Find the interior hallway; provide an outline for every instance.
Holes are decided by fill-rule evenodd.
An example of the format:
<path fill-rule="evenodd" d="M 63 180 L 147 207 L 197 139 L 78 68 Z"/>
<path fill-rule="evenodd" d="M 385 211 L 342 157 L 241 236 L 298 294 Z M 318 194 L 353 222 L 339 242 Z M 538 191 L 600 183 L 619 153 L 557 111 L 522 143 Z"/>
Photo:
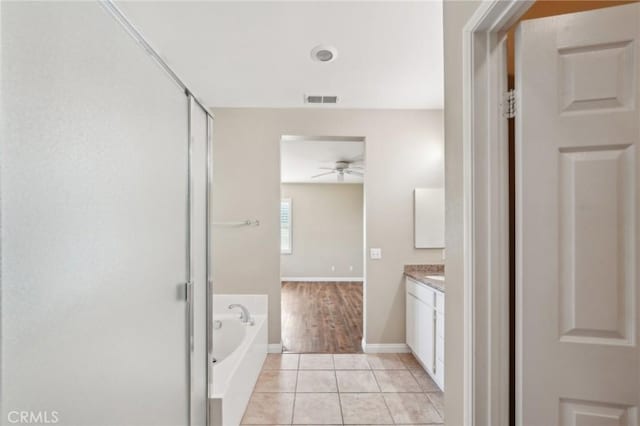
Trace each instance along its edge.
<path fill-rule="evenodd" d="M 362 282 L 282 282 L 282 339 L 284 352 L 295 353 L 357 353 L 362 352 L 363 311 L 363 301 Z"/>

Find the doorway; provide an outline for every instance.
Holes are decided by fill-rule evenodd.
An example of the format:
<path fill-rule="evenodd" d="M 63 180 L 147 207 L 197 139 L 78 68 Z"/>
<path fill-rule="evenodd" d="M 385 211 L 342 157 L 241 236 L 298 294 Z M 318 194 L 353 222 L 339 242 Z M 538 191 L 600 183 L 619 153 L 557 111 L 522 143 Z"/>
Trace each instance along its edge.
<path fill-rule="evenodd" d="M 512 226 L 510 236 L 505 223 L 493 229 L 488 241 L 494 241 L 497 253 L 512 253 L 492 259 L 476 252 L 471 265 L 487 262 L 505 268 L 505 259 L 512 258 L 511 280 L 501 274 L 493 283 L 484 281 L 489 275 L 467 270 L 466 285 L 476 281 L 475 302 L 484 291 L 511 296 L 511 339 L 498 324 L 488 324 L 495 337 L 470 344 L 478 350 L 478 346 L 500 347 L 504 357 L 507 341 L 511 347 L 510 424 L 549 424 L 560 417 L 562 423 L 573 423 L 578 415 L 597 423 L 605 417 L 635 422 L 638 390 L 625 393 L 609 390 L 606 397 L 598 396 L 607 381 L 587 374 L 572 375 L 593 360 L 626 356 L 617 346 L 626 346 L 637 321 L 628 319 L 638 296 L 628 290 L 636 285 L 626 266 L 635 254 L 620 228 L 638 220 L 634 208 L 632 168 L 636 138 L 624 135 L 624 121 L 635 112 L 632 91 L 617 92 L 626 87 L 625 72 L 637 77 L 636 62 L 625 60 L 625 45 L 636 38 L 637 26 L 635 7 L 578 13 L 563 17 L 555 15 L 614 6 L 617 2 L 540 2 L 522 5 L 494 3 L 481 8 L 464 29 L 470 36 L 466 41 L 466 102 L 465 125 L 469 131 L 464 143 L 473 150 L 480 150 L 488 140 L 498 141 L 489 164 L 466 151 L 467 166 L 479 170 L 491 165 L 499 171 L 465 187 L 466 197 L 472 197 L 488 183 L 490 187 L 502 187 L 503 195 L 492 198 L 467 199 L 470 206 L 487 200 L 493 215 L 509 212 Z M 515 79 L 507 79 L 507 30 L 525 17 L 554 16 L 546 20 L 522 25 Z M 486 107 L 487 103 L 512 104 L 507 88 L 515 86 L 515 123 L 509 123 L 518 143 L 508 137 L 507 121 Z M 507 398 L 505 371 L 500 368 L 476 382 Z M 552 329 L 535 322 L 533 299 L 545 291 L 544 312 Z M 619 385 L 616 389 L 632 389 L 639 384 L 619 376 L 612 368 L 606 374 Z M 506 406 L 492 406 L 486 412 L 506 423 Z M 482 397 L 474 392 L 472 418 L 485 407 Z M 553 354 L 543 369 L 532 365 L 532 357 L 540 360 L 540 353 Z M 595 286 L 590 282 L 608 265 L 610 274 Z M 482 223 L 487 217 L 471 208 L 469 220 Z M 560 368 L 558 361 L 575 349 L 576 354 Z M 614 194 L 596 188 L 608 180 Z M 544 398 L 537 397 L 534 391 L 546 382 Z M 612 297 L 604 288 L 616 289 L 624 297 Z M 597 226 L 584 226 L 584 222 L 599 216 Z M 485 49 L 475 59 L 467 55 L 475 49 Z M 616 245 L 618 250 L 603 251 L 599 246 Z M 548 13 L 552 3 L 558 3 L 557 13 Z M 503 107 L 502 114 L 510 117 L 514 111 Z M 487 361 L 494 364 L 501 355 L 494 355 Z M 499 308 L 489 316 L 507 314 Z M 546 250 L 537 251 L 546 237 Z M 536 222 L 547 224 L 533 232 Z M 582 380 L 587 375 L 599 385 Z M 479 362 L 477 358 L 469 361 L 471 367 Z M 606 127 L 617 119 L 619 126 Z M 592 365 L 589 372 L 603 370 Z M 578 202 L 579 209 L 568 208 Z M 539 161 L 547 149 L 545 161 Z M 627 125 L 637 122 L 637 115 Z M 613 204 L 619 211 L 611 213 Z M 572 233 L 564 232 L 574 225 Z M 561 387 L 564 395 L 556 395 Z"/>
<path fill-rule="evenodd" d="M 283 351 L 290 353 L 362 353 L 364 280 L 364 138 L 356 138 L 283 136 L 281 143 L 281 192 L 280 215 L 281 235 L 282 335 Z"/>

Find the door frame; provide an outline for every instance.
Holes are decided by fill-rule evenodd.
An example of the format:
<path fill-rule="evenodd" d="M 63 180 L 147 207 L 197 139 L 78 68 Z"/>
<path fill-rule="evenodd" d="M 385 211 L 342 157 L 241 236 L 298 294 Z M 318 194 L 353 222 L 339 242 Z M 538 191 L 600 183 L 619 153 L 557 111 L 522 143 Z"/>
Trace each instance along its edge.
<path fill-rule="evenodd" d="M 506 32 L 535 2 L 527 0 L 490 0 L 482 2 L 463 28 L 463 210 L 463 236 L 464 264 L 463 268 L 464 318 L 463 416 L 465 425 L 486 425 L 505 426 L 509 425 L 509 219 L 509 167 L 508 124 L 500 110 L 507 87 L 507 67 L 505 43 Z"/>

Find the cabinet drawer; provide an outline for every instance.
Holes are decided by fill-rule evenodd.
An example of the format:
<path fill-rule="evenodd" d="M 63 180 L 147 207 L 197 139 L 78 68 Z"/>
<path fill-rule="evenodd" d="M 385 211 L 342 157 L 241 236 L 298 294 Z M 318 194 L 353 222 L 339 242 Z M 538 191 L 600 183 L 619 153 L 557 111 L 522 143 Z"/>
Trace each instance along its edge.
<path fill-rule="evenodd" d="M 417 285 L 418 284 L 414 281 L 408 278 L 405 279 L 406 292 L 412 295 L 415 295 L 416 291 L 415 289 Z"/>
<path fill-rule="evenodd" d="M 432 289 L 425 285 L 418 283 L 411 279 L 407 279 L 407 291 L 412 294 L 418 299 L 422 301 L 431 307 L 435 307 L 436 291 Z"/>
<path fill-rule="evenodd" d="M 437 291 L 436 294 L 436 311 L 444 313 L 445 311 L 445 297 L 444 293 Z"/>

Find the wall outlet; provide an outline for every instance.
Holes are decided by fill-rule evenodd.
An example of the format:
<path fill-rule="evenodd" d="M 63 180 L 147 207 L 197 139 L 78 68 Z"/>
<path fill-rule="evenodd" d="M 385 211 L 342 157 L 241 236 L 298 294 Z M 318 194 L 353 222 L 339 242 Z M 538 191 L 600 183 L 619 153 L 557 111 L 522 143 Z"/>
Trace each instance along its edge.
<path fill-rule="evenodd" d="M 352 272 L 353 270 L 353 265 L 350 265 L 349 267 L 349 271 Z"/>
<path fill-rule="evenodd" d="M 380 248 L 371 248 L 370 251 L 370 258 L 373 260 L 377 260 L 382 259 L 382 249 Z"/>
<path fill-rule="evenodd" d="M 331 271 L 334 272 L 335 272 L 335 267 L 333 264 L 331 267 Z"/>

